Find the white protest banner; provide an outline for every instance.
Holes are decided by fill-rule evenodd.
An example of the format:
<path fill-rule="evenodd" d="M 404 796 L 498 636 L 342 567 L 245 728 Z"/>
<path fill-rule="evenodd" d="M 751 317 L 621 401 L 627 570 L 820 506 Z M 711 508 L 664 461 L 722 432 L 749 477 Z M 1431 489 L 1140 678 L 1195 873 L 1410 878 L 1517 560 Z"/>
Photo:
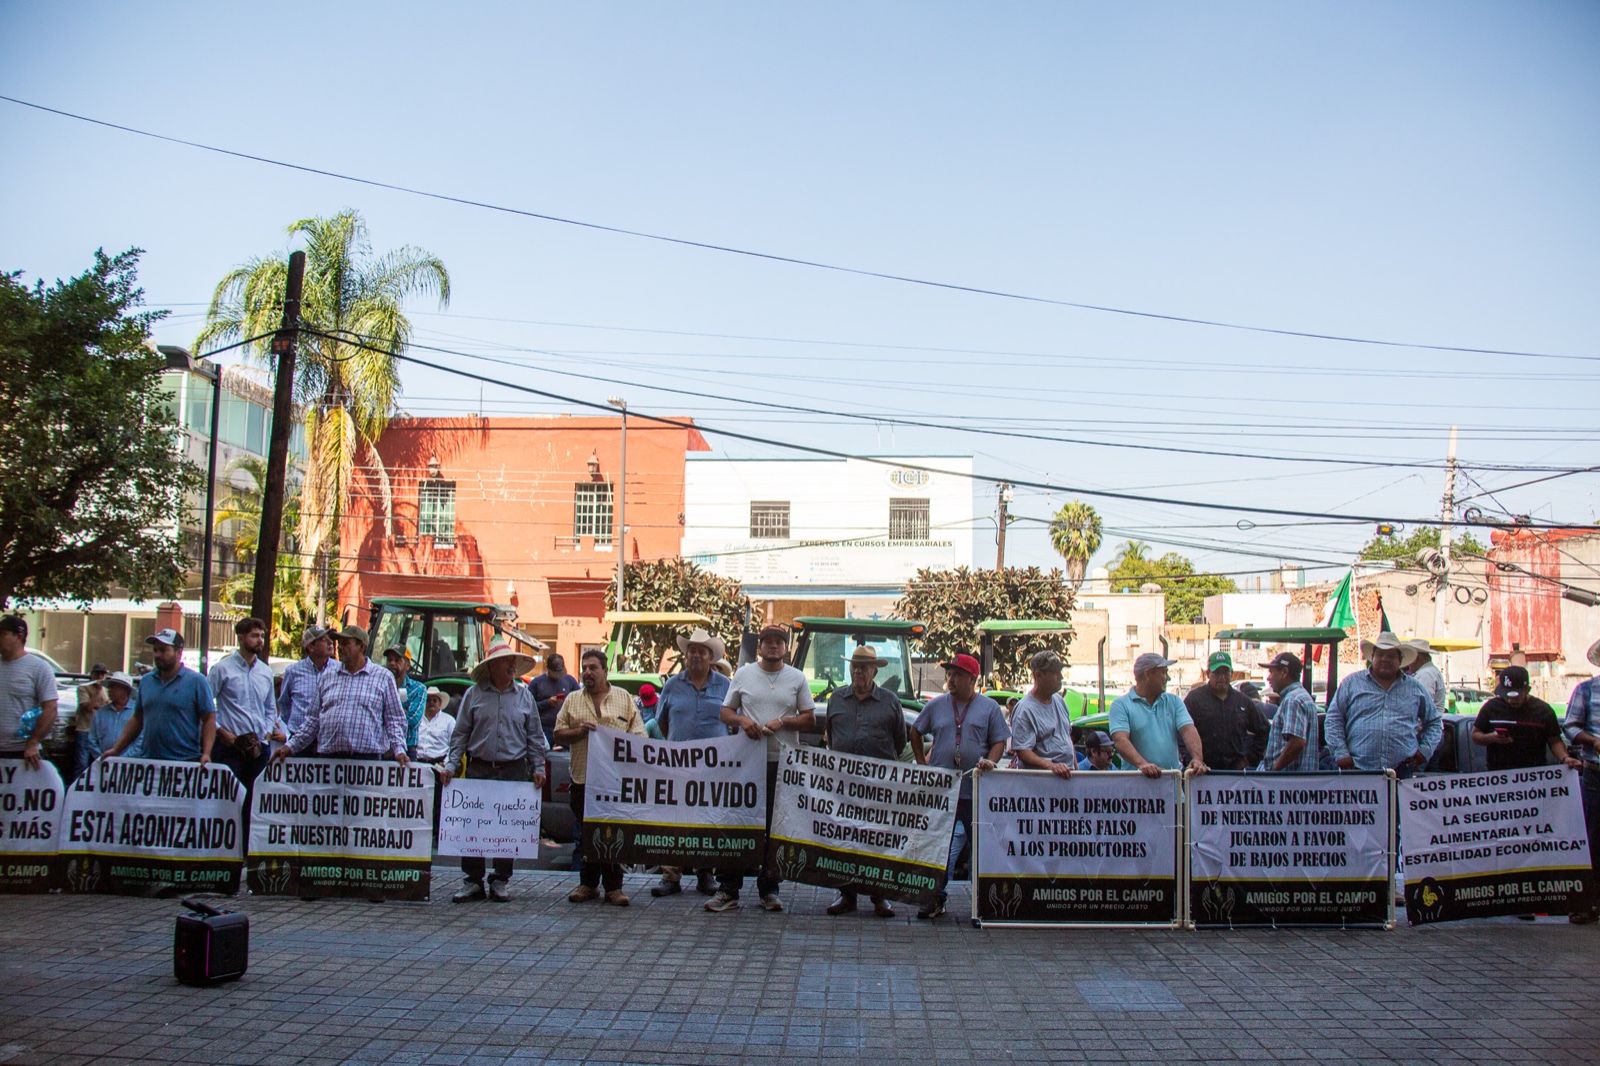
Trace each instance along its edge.
<path fill-rule="evenodd" d="M 1595 891 L 1577 773 L 1567 767 L 1545 767 L 1474 774 L 1421 776 L 1400 782 L 1401 844 L 1408 921 L 1417 924 L 1490 916 L 1537 913 L 1564 914 L 1591 904 Z"/>
<path fill-rule="evenodd" d="M 1201 926 L 1298 925 L 1386 925 L 1392 921 L 1393 780 L 1387 773 L 1350 771 L 1336 774 L 1211 772 L 1188 780 L 1188 825 L 1190 841 L 1190 920 Z"/>
<path fill-rule="evenodd" d="M 57 767 L 44 759 L 38 769 L 29 768 L 22 759 L 0 758 L 0 893 L 41 893 L 52 889 L 60 841 L 60 825 L 64 808 L 64 786 Z"/>
<path fill-rule="evenodd" d="M 799 746 L 786 742 L 780 745 L 780 760 L 767 863 L 768 873 L 781 879 L 829 887 L 857 886 L 861 891 L 901 900 L 915 900 L 921 893 L 943 889 L 961 779 L 954 770 Z"/>
<path fill-rule="evenodd" d="M 694 867 L 723 865 L 732 868 L 758 867 L 765 847 L 766 783 L 766 743 L 741 734 L 704 740 L 674 742 L 654 740 L 600 726 L 589 736 L 584 821 L 584 856 L 587 861 Z"/>
<path fill-rule="evenodd" d="M 538 858 L 540 844 L 541 794 L 530 781 L 507 781 L 480 779 L 454 779 L 441 791 L 438 848 L 439 855 L 462 856 Z"/>
<path fill-rule="evenodd" d="M 210 891 L 230 895 L 237 891 L 242 857 L 241 816 L 245 789 L 231 771 L 223 765 L 106 757 L 96 760 L 67 790 L 61 842 L 65 886 L 73 892 L 144 894 L 173 887 L 180 891 Z"/>
<path fill-rule="evenodd" d="M 978 775 L 974 781 L 973 822 L 976 839 L 973 872 L 974 917 L 985 923 L 1179 924 L 1182 920 L 1180 905 L 1181 776 L 1173 771 L 1151 779 L 1137 773 L 1080 771 L 1063 780 L 1046 771 L 999 770 Z"/>
<path fill-rule="evenodd" d="M 254 784 L 247 866 L 249 886 L 254 894 L 311 897 L 350 897 L 417 900 L 428 899 L 432 856 L 434 767 L 414 762 L 404 768 L 393 761 L 299 756 L 268 764 Z"/>

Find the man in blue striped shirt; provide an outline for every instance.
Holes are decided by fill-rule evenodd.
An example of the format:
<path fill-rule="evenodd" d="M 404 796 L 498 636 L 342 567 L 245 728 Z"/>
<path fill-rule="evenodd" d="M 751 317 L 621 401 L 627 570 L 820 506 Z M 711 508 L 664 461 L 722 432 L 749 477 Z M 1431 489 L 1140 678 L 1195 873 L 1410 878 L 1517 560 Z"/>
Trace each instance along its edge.
<path fill-rule="evenodd" d="M 1563 728 L 1572 752 L 1583 759 L 1583 768 L 1580 777 L 1580 790 L 1590 846 L 1590 855 L 1597 882 L 1600 883 L 1600 675 L 1578 685 L 1569 698 Z M 1590 924 L 1600 918 L 1600 909 L 1592 907 L 1574 912 L 1568 917 L 1575 924 Z M 1588 648 L 1587 659 L 1594 666 L 1600 669 L 1600 639 Z"/>
<path fill-rule="evenodd" d="M 1393 633 L 1383 632 L 1373 641 L 1362 641 L 1361 650 L 1370 668 L 1350 674 L 1339 686 L 1325 717 L 1325 736 L 1340 769 L 1395 770 L 1400 778 L 1408 778 L 1426 763 L 1441 740 L 1443 730 L 1441 713 L 1420 683 L 1402 671 L 1416 657 L 1415 649 L 1403 645 Z"/>
<path fill-rule="evenodd" d="M 292 735 L 303 726 L 306 715 L 317 700 L 320 676 L 333 656 L 335 649 L 334 637 L 328 629 L 318 626 L 310 626 L 302 634 L 302 645 L 305 656 L 288 667 L 284 673 L 278 699 L 279 716 L 288 734 Z"/>

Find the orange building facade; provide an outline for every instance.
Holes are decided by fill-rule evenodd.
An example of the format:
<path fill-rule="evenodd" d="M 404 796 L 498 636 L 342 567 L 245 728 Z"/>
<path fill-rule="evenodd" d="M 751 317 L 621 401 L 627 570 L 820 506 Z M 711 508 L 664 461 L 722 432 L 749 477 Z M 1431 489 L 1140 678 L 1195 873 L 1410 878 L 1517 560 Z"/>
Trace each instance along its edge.
<path fill-rule="evenodd" d="M 516 608 L 518 626 L 564 654 L 572 666 L 583 646 L 604 643 L 605 595 L 617 572 L 616 489 L 621 477 L 621 417 L 503 417 L 395 419 L 380 438 L 377 463 L 368 454 L 358 470 L 342 531 L 338 604 L 362 622 L 373 598 L 392 597 L 495 603 Z M 689 418 L 668 423 L 628 419 L 624 549 L 630 562 L 679 556 L 684 518 L 686 452 L 711 450 Z"/>

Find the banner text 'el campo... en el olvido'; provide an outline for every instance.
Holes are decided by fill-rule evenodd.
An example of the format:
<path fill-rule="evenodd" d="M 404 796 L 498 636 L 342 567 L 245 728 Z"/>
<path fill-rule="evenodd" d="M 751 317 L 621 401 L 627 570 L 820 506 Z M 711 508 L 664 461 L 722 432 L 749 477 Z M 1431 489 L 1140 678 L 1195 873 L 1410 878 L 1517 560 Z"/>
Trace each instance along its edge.
<path fill-rule="evenodd" d="M 1407 918 L 1413 924 L 1502 915 L 1571 913 L 1592 903 L 1595 891 L 1577 773 L 1561 765 L 1463 775 L 1429 775 L 1400 782 L 1401 844 Z"/>
<path fill-rule="evenodd" d="M 669 743 L 599 726 L 588 740 L 583 848 L 586 861 L 691 867 L 714 866 L 753 868 L 759 864 L 765 844 L 766 743 L 740 735 Z"/>
<path fill-rule="evenodd" d="M 1189 900 L 1191 920 L 1200 926 L 1293 925 L 1381 925 L 1390 921 L 1393 894 L 1391 844 L 1393 828 L 1392 779 L 1383 772 L 1347 772 L 1339 774 L 1281 774 L 1213 772 L 1188 780 L 1188 829 L 1191 848 Z"/>
<path fill-rule="evenodd" d="M 433 767 L 416 763 L 403 767 L 391 761 L 311 757 L 297 757 L 269 764 L 254 783 L 248 864 L 249 887 L 255 894 L 419 900 L 428 899 L 432 855 Z"/>
<path fill-rule="evenodd" d="M 48 761 L 42 761 L 38 769 L 31 768 L 20 758 L 0 758 L 0 893 L 41 893 L 55 887 L 60 843 L 60 825 L 65 803 L 63 782 L 56 767 Z"/>
<path fill-rule="evenodd" d="M 861 891 L 899 900 L 916 900 L 924 893 L 943 889 L 959 791 L 959 776 L 954 770 L 799 746 L 785 742 L 781 746 L 767 870 L 780 879 L 829 887 L 857 886 Z"/>
<path fill-rule="evenodd" d="M 221 764 L 104 757 L 96 760 L 67 790 L 61 835 L 62 875 L 69 891 L 129 894 L 149 894 L 165 890 L 218 892 L 229 896 L 237 891 L 243 850 L 241 823 L 244 789 L 231 770 Z"/>
<path fill-rule="evenodd" d="M 994 771 L 978 775 L 974 785 L 973 823 L 977 841 L 974 880 L 976 918 L 986 923 L 1106 923 L 1171 924 L 1181 921 L 1178 840 L 1181 829 L 1181 780 L 1175 773 L 1151 779 L 1137 773 L 1083 771 L 1063 780 L 1045 771 Z"/>

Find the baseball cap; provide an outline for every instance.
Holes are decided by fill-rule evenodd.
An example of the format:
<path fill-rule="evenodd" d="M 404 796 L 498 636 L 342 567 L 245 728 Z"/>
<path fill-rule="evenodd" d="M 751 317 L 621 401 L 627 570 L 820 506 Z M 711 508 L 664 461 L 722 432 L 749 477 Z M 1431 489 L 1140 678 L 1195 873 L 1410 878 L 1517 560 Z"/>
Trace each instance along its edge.
<path fill-rule="evenodd" d="M 1288 652 L 1282 652 L 1266 663 L 1257 664 L 1264 668 L 1279 667 L 1288 669 L 1295 677 L 1300 676 L 1303 670 L 1303 665 L 1298 656 Z"/>
<path fill-rule="evenodd" d="M 393 654 L 403 660 L 407 660 L 408 656 L 405 647 L 401 645 L 392 645 L 385 649 L 383 654 L 385 658 Z"/>
<path fill-rule="evenodd" d="M 1060 657 L 1054 650 L 1045 649 L 1032 654 L 1029 663 L 1030 669 L 1036 671 L 1047 671 L 1064 669 L 1064 665 Z"/>
<path fill-rule="evenodd" d="M 365 646 L 370 647 L 370 638 L 365 628 L 352 624 L 343 627 L 336 635 L 341 639 L 351 639 L 359 641 Z"/>
<path fill-rule="evenodd" d="M 969 654 L 961 653 L 954 655 L 950 660 L 940 663 L 941 667 L 947 670 L 954 669 L 964 671 L 975 678 L 981 675 L 982 669 L 977 659 Z"/>
<path fill-rule="evenodd" d="M 652 683 L 645 683 L 640 685 L 639 694 L 640 702 L 646 706 L 653 706 L 658 702 L 657 689 Z"/>
<path fill-rule="evenodd" d="M 1112 740 L 1106 732 L 1099 730 L 1090 730 L 1083 735 L 1082 745 L 1085 749 L 1100 748 L 1113 748 Z"/>
<path fill-rule="evenodd" d="M 185 645 L 183 634 L 169 628 L 158 631 L 146 638 L 144 643 L 148 645 L 160 644 L 182 649 Z"/>
<path fill-rule="evenodd" d="M 1136 676 L 1151 669 L 1173 666 L 1175 661 L 1167 659 L 1157 653 L 1149 652 L 1137 657 L 1132 668 Z"/>
<path fill-rule="evenodd" d="M 1504 695 L 1512 691 L 1530 687 L 1530 676 L 1526 668 L 1514 665 L 1504 668 L 1494 691 L 1496 695 Z"/>
<path fill-rule="evenodd" d="M 1231 655 L 1227 652 L 1223 651 L 1218 651 L 1211 654 L 1208 660 L 1207 671 L 1209 673 L 1221 667 L 1225 667 L 1231 670 L 1233 666 Z"/>
<path fill-rule="evenodd" d="M 330 635 L 330 628 L 314 625 L 306 628 L 302 635 L 302 647 L 308 647 L 316 641 Z"/>
<path fill-rule="evenodd" d="M 782 640 L 787 643 L 789 639 L 789 631 L 780 625 L 773 624 L 769 624 L 762 627 L 758 634 L 758 643 L 766 639 L 770 636 L 774 636 Z"/>

